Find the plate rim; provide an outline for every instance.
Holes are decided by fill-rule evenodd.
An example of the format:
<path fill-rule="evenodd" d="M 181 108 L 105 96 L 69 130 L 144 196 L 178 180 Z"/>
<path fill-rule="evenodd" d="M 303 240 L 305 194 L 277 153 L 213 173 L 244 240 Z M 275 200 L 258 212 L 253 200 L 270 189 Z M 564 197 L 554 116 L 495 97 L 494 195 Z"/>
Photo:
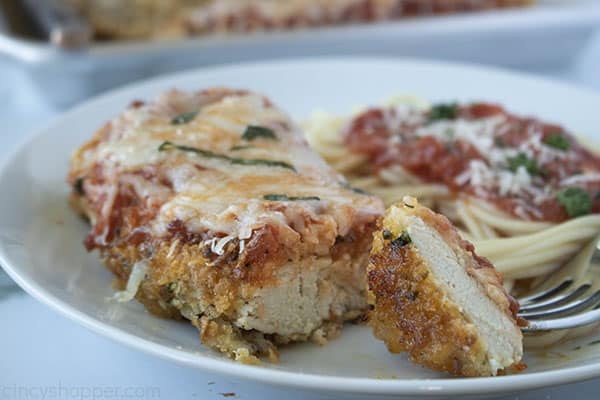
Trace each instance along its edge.
<path fill-rule="evenodd" d="M 12 262 L 4 250 L 4 246 L 0 246 L 0 265 L 14 281 L 32 297 L 73 321 L 92 331 L 117 342 L 155 356 L 187 366 L 234 377 L 277 386 L 330 392 L 381 395 L 426 395 L 433 396 L 487 394 L 497 394 L 584 381 L 600 376 L 600 361 L 589 365 L 562 368 L 525 374 L 490 377 L 470 378 L 385 379 L 344 377 L 279 370 L 241 364 L 224 358 L 216 359 L 175 349 L 152 341 L 109 325 L 98 319 L 79 310 L 48 292 L 34 280 L 29 281 L 19 273 L 19 267 Z M 424 66 L 437 68 L 464 69 L 513 78 L 519 78 L 547 85 L 579 92 L 583 95 L 597 97 L 600 103 L 600 94 L 582 86 L 523 72 L 471 63 L 451 62 L 412 58 L 350 56 L 336 57 L 326 57 L 318 56 L 237 63 L 219 66 L 195 68 L 137 81 L 108 91 L 88 99 L 65 112 L 59 114 L 29 134 L 15 146 L 0 165 L 0 183 L 11 166 L 18 162 L 31 143 L 50 131 L 64 119 L 70 117 L 113 98 L 117 98 L 133 90 L 154 86 L 165 86 L 173 80 L 183 81 L 207 73 L 229 73 L 246 69 L 275 66 L 292 68 L 300 65 L 342 63 L 392 64 L 415 67 Z M 4 244 L 4 239 L 0 237 L 0 243 Z"/>

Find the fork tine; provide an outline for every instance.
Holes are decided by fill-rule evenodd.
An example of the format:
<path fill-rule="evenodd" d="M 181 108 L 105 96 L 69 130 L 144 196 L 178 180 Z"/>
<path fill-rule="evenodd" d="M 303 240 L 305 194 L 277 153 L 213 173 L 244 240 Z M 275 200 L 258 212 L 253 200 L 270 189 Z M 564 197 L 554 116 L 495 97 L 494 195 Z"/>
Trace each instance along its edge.
<path fill-rule="evenodd" d="M 522 315 L 521 316 L 530 320 L 532 319 L 566 317 L 583 311 L 592 308 L 597 308 L 600 303 L 600 291 L 596 291 L 591 295 L 585 298 L 553 308 L 533 312 Z"/>
<path fill-rule="evenodd" d="M 583 313 L 561 318 L 542 320 L 536 320 L 528 321 L 528 325 L 521 328 L 522 332 L 541 332 L 562 329 L 569 329 L 588 325 L 600 321 L 600 309 L 595 309 Z"/>
<path fill-rule="evenodd" d="M 573 282 L 572 280 L 566 280 L 557 285 L 545 290 L 537 292 L 519 299 L 519 303 L 523 306 L 536 301 L 542 300 L 560 293 L 567 289 Z"/>
<path fill-rule="evenodd" d="M 555 296 L 547 298 L 543 301 L 536 302 L 532 302 L 526 305 L 521 307 L 520 312 L 524 314 L 529 313 L 527 312 L 537 311 L 545 308 L 556 307 L 575 300 L 580 297 L 584 295 L 591 287 L 590 283 L 586 283 L 574 289 L 565 293 L 561 293 Z"/>
<path fill-rule="evenodd" d="M 588 272 L 588 267 L 594 260 L 600 256 L 600 233 L 595 238 L 580 251 L 573 259 L 563 266 L 551 276 L 539 287 L 537 292 L 519 299 L 520 304 L 525 308 L 531 303 L 537 302 L 558 294 L 566 289 L 574 282 L 585 280 Z"/>
<path fill-rule="evenodd" d="M 600 254 L 600 233 L 596 238 L 586 245 L 582 251 L 563 267 L 561 272 L 550 277 L 542 286 L 551 288 L 537 294 L 529 296 L 521 300 L 523 306 L 518 315 L 526 319 L 527 325 L 521 328 L 523 332 L 544 332 L 576 328 L 600 322 L 600 269 L 600 265 L 597 261 Z"/>

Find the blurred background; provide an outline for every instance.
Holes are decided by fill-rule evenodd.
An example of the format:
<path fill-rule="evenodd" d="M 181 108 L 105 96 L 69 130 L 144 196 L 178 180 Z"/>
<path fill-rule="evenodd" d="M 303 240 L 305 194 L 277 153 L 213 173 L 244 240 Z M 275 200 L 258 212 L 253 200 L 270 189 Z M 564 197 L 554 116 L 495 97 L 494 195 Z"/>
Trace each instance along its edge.
<path fill-rule="evenodd" d="M 0 158 L 0 162 L 37 127 L 45 124 L 62 111 L 94 95 L 114 87 L 171 71 L 247 61 L 295 57 L 340 56 L 412 57 L 478 63 L 528 72 L 600 90 L 600 0 L 77 0 L 0 0 Z M 62 379 L 77 385 L 104 382 L 166 388 L 162 395 L 185 394 L 200 398 L 218 397 L 219 392 L 247 393 L 246 398 L 263 398 L 262 388 L 205 375 L 150 358 L 99 337 L 63 318 L 59 318 L 18 289 L 0 270 L 0 312 L 8 330 L 0 330 L 0 343 L 11 343 L 0 362 L 0 384 L 26 382 L 53 384 Z M 579 398 L 596 398 L 600 381 L 535 392 L 520 399 L 564 398 L 575 391 Z M 76 349 L 97 349 L 66 354 L 61 350 L 74 344 Z M 148 375 L 138 365 L 152 363 L 154 374 Z M 276 399 L 284 393 L 280 390 L 271 393 Z M 41 330 L 45 341 L 37 340 Z M 179 377 L 185 383 L 175 385 Z"/>
<path fill-rule="evenodd" d="M 588 44 L 600 22 L 600 3 L 596 0 L 169 0 L 0 0 L 0 60 L 26 75 L 34 90 L 51 105 L 63 108 L 108 88 L 165 72 L 202 66 L 266 59 L 334 55 L 363 55 L 393 57 L 415 57 L 474 62 L 552 73 L 569 68 Z"/>

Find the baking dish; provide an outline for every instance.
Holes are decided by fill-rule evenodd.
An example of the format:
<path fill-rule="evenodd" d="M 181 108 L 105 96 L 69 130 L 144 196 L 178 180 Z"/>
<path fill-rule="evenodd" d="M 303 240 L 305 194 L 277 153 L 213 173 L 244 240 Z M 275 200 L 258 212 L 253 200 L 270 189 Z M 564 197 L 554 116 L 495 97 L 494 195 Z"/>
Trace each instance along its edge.
<path fill-rule="evenodd" d="M 540 0 L 535 7 L 411 19 L 367 25 L 324 28 L 287 32 L 278 32 L 176 39 L 166 41 L 128 41 L 94 42 L 74 50 L 66 50 L 54 45 L 31 29 L 32 24 L 19 13 L 14 12 L 16 0 L 0 0 L 0 33 L 0 53 L 26 69 L 39 89 L 49 101 L 59 106 L 66 106 L 108 88 L 145 77 L 170 71 L 201 66 L 270 58 L 285 58 L 303 56 L 344 55 L 366 55 L 418 57 L 477 62 L 515 67 L 534 66 L 557 66 L 573 59 L 596 28 L 600 26 L 600 3 L 590 0 L 556 1 Z"/>

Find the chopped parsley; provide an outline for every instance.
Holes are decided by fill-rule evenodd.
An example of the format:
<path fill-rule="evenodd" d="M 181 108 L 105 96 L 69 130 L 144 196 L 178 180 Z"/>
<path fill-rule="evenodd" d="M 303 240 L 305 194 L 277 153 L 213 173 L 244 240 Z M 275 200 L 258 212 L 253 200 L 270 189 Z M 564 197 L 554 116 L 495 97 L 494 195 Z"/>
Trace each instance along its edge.
<path fill-rule="evenodd" d="M 560 150 L 567 151 L 569 150 L 571 145 L 567 137 L 558 133 L 553 133 L 544 138 L 543 143 L 550 147 Z"/>
<path fill-rule="evenodd" d="M 405 232 L 402 232 L 398 238 L 394 239 L 391 243 L 391 245 L 394 249 L 398 249 L 407 245 L 411 243 L 412 241 L 408 233 L 404 231 Z"/>
<path fill-rule="evenodd" d="M 77 178 L 73 185 L 73 188 L 78 195 L 83 196 L 85 195 L 84 184 L 84 178 L 80 178 Z"/>
<path fill-rule="evenodd" d="M 592 209 L 592 200 L 590 195 L 585 191 L 579 188 L 567 188 L 557 193 L 557 199 L 565 209 L 569 217 L 577 217 L 589 214 Z"/>
<path fill-rule="evenodd" d="M 243 165 L 262 165 L 266 166 L 279 167 L 289 169 L 293 171 L 297 170 L 290 164 L 286 162 L 280 161 L 276 161 L 264 159 L 247 159 L 228 157 L 228 158 L 232 164 Z"/>
<path fill-rule="evenodd" d="M 533 175 L 537 175 L 541 173 L 540 169 L 539 169 L 535 160 L 529 157 L 524 153 L 522 152 L 517 154 L 517 156 L 508 158 L 509 169 L 513 172 L 517 172 L 518 168 L 522 166 L 526 169 L 529 174 Z"/>
<path fill-rule="evenodd" d="M 277 140 L 277 138 L 273 130 L 265 127 L 259 126 L 249 125 L 246 129 L 241 138 L 248 141 L 251 141 L 257 138 L 261 137 L 266 139 Z"/>
<path fill-rule="evenodd" d="M 320 198 L 316 196 L 289 196 L 285 194 L 268 194 L 263 196 L 264 201 L 265 200 L 272 201 L 306 201 L 315 200 L 319 202 Z"/>
<path fill-rule="evenodd" d="M 418 297 L 419 293 L 418 291 L 409 291 L 405 293 L 405 297 L 409 300 L 411 301 L 415 301 Z"/>
<path fill-rule="evenodd" d="M 178 115 L 173 118 L 172 117 L 171 124 L 176 125 L 186 124 L 193 120 L 197 115 L 199 111 L 189 111 L 191 112 L 186 112 Z"/>
<path fill-rule="evenodd" d="M 368 193 L 368 192 L 362 189 L 351 186 L 348 182 L 343 181 L 339 184 L 344 188 L 350 190 L 356 193 L 361 194 L 367 195 Z"/>
<path fill-rule="evenodd" d="M 178 145 L 169 141 L 165 141 L 158 148 L 159 151 L 167 151 L 175 149 L 182 151 L 195 153 L 196 154 L 208 158 L 219 159 L 224 160 L 236 165 L 258 165 L 278 167 L 289 169 L 293 171 L 297 171 L 291 164 L 281 161 L 261 159 L 246 159 L 233 157 L 203 149 L 182 145 Z"/>
<path fill-rule="evenodd" d="M 235 145 L 230 148 L 230 151 L 236 151 L 248 149 L 254 147 L 250 145 Z"/>
<path fill-rule="evenodd" d="M 384 240 L 390 240 L 392 238 L 392 234 L 390 230 L 384 229 L 382 233 L 382 236 Z"/>
<path fill-rule="evenodd" d="M 495 145 L 499 148 L 505 148 L 506 146 L 506 144 L 503 138 L 501 137 L 495 137 L 494 141 Z"/>
<path fill-rule="evenodd" d="M 458 115 L 458 105 L 455 103 L 448 103 L 444 104 L 437 104 L 433 106 L 429 112 L 428 119 L 429 123 L 440 120 L 451 119 L 455 119 Z"/>

